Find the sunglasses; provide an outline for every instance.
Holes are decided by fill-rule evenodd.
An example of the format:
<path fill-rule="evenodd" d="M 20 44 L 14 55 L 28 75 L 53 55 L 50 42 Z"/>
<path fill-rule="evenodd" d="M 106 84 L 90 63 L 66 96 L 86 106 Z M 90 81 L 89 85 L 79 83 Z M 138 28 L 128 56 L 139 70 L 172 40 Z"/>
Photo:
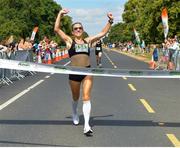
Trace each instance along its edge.
<path fill-rule="evenodd" d="M 83 30 L 83 28 L 81 27 L 76 27 L 72 29 L 75 31 L 79 30 Z"/>

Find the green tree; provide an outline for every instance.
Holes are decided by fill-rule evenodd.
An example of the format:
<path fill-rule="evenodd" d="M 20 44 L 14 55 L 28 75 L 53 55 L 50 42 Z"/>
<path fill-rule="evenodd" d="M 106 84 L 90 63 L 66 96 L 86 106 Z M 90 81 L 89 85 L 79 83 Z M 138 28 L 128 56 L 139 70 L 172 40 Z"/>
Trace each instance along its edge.
<path fill-rule="evenodd" d="M 108 39 L 111 41 L 117 40 L 119 41 L 123 41 L 127 38 L 128 41 L 129 39 L 133 40 L 133 28 L 136 28 L 140 35 L 140 38 L 145 40 L 146 43 L 151 43 L 151 42 L 155 43 L 159 43 L 163 42 L 164 38 L 161 16 L 162 9 L 165 7 L 168 9 L 169 21 L 169 32 L 168 37 L 172 37 L 177 34 L 180 38 L 180 1 L 178 0 L 147 0 L 149 1 L 143 0 L 129 0 L 125 5 L 125 7 L 123 15 L 123 23 L 118 24 L 113 26 L 111 30 L 110 35 Z M 120 32 L 118 31 L 121 30 Z"/>
<path fill-rule="evenodd" d="M 21 37 L 25 38 L 26 37 L 30 37 L 33 29 L 35 26 L 39 26 L 39 30 L 36 37 L 39 39 L 42 39 L 44 35 L 49 36 L 47 37 L 55 39 L 60 42 L 62 42 L 55 36 L 54 31 L 54 25 L 56 17 L 60 9 L 62 9 L 61 6 L 52 0 L 1 0 L 0 3 L 1 8 L 0 11 L 0 40 L 7 39 L 10 35 L 14 35 L 18 40 Z M 62 25 L 63 30 L 68 34 L 70 34 L 71 26 L 72 22 L 71 17 L 67 16 L 63 18 Z"/>

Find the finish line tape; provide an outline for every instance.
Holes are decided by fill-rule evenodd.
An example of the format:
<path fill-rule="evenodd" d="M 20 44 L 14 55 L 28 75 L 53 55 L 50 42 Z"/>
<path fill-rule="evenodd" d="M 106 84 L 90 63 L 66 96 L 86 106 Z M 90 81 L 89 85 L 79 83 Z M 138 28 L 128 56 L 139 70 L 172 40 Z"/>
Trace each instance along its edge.
<path fill-rule="evenodd" d="M 124 77 L 143 78 L 180 78 L 180 71 L 163 71 L 143 70 L 134 70 L 118 69 L 98 68 L 82 68 L 69 66 L 55 65 L 50 65 L 33 63 L 29 62 L 10 60 L 0 59 L 0 68 L 6 69 L 10 69 L 27 71 L 31 71 L 48 73 L 67 74 L 85 75 L 100 76 L 119 77 Z"/>

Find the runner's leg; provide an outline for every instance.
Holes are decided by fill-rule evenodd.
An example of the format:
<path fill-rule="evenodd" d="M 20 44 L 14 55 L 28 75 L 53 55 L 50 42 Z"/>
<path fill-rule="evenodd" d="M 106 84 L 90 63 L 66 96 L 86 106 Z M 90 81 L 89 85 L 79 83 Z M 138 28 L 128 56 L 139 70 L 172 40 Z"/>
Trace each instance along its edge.
<path fill-rule="evenodd" d="M 72 110 L 73 122 L 75 125 L 79 124 L 79 119 L 78 112 L 77 107 L 78 109 L 78 102 L 80 95 L 80 87 L 81 83 L 80 82 L 72 81 L 71 80 L 69 81 L 72 93 L 72 99 L 73 97 L 72 104 Z"/>
<path fill-rule="evenodd" d="M 87 135 L 92 133 L 92 132 L 91 128 L 89 124 L 90 115 L 91 111 L 91 104 L 90 100 L 91 96 L 91 91 L 93 83 L 93 77 L 91 76 L 86 76 L 84 80 L 83 81 L 83 107 L 84 123 L 84 133 L 88 136 L 90 135 Z"/>

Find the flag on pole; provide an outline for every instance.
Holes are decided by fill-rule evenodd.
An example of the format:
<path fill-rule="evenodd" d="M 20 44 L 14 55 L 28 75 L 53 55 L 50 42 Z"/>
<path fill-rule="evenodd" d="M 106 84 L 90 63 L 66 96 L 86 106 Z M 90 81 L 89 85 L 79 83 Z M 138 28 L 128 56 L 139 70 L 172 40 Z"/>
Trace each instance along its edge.
<path fill-rule="evenodd" d="M 31 37 L 32 42 L 35 38 L 35 36 L 38 31 L 38 27 L 35 27 L 33 30 Z"/>
<path fill-rule="evenodd" d="M 136 40 L 138 44 L 139 45 L 140 45 L 140 41 L 139 34 L 134 27 L 134 32 Z"/>
<path fill-rule="evenodd" d="M 168 13 L 167 8 L 163 8 L 161 17 L 162 17 L 163 28 L 164 30 L 164 36 L 166 40 L 169 30 L 168 21 Z"/>

